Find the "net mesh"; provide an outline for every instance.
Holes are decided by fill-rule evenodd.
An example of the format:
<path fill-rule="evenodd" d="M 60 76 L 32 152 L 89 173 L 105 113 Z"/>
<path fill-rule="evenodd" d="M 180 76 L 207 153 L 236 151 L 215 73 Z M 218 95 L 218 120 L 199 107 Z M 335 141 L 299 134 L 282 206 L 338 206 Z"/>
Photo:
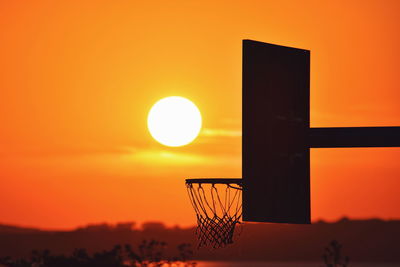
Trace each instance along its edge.
<path fill-rule="evenodd" d="M 240 183 L 219 184 L 207 183 L 192 183 L 194 182 L 186 184 L 190 200 L 197 216 L 197 223 L 196 234 L 199 241 L 199 248 L 204 247 L 221 248 L 233 243 L 233 239 L 236 225 L 239 224 L 242 216 L 242 188 Z"/>

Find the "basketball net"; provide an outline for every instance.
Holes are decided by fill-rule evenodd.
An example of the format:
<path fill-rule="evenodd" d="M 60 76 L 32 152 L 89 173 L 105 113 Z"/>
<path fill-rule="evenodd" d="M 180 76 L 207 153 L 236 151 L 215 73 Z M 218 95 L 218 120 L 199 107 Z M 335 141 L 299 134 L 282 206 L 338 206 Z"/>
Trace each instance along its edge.
<path fill-rule="evenodd" d="M 242 216 L 242 187 L 238 184 L 227 184 L 200 183 L 193 182 L 186 184 L 190 200 L 197 216 L 197 222 L 196 235 L 199 241 L 198 248 L 203 247 L 222 248 L 233 243 L 233 237 L 236 225 L 240 224 L 240 220 Z"/>

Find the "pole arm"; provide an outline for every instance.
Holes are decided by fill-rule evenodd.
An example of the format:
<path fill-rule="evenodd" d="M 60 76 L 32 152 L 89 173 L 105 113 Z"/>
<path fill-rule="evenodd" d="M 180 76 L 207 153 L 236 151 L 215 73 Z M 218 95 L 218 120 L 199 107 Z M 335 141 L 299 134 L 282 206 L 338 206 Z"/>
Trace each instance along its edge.
<path fill-rule="evenodd" d="M 324 128 L 309 128 L 309 147 L 314 148 L 356 147 L 400 147 L 400 127 L 328 127 Z"/>

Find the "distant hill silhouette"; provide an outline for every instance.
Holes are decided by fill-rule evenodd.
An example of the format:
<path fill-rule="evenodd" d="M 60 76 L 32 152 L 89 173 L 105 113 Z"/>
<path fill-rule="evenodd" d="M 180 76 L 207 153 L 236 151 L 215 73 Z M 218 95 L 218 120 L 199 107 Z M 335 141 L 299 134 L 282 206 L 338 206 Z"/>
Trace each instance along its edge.
<path fill-rule="evenodd" d="M 350 220 L 345 218 L 333 223 L 319 221 L 309 225 L 260 224 L 250 223 L 244 224 L 240 236 L 236 236 L 235 243 L 227 248 L 216 250 L 206 249 L 194 250 L 194 260 L 248 260 L 271 261 L 321 261 L 324 247 L 332 240 L 338 240 L 343 246 L 343 253 L 350 256 L 352 262 L 360 261 L 377 262 L 400 262 L 400 220 L 393 220 L 385 221 L 377 219 L 363 220 Z M 0 225 L 0 256 L 24 257 L 30 255 L 32 250 L 50 249 L 54 253 L 70 254 L 75 248 L 84 248 L 91 252 L 112 248 L 115 244 L 128 244 L 137 245 L 143 240 L 154 239 L 168 243 L 170 251 L 166 250 L 166 255 L 175 253 L 176 245 L 183 243 L 191 243 L 196 248 L 195 228 L 165 227 L 162 223 L 156 222 L 145 223 L 139 228 L 133 222 L 111 225 L 105 224 L 91 225 L 70 231 L 48 231 L 4 225 Z"/>
<path fill-rule="evenodd" d="M 30 233 L 41 232 L 41 230 L 33 228 L 27 228 L 15 226 L 5 225 L 0 224 L 0 234 L 9 234 L 26 233 Z"/>

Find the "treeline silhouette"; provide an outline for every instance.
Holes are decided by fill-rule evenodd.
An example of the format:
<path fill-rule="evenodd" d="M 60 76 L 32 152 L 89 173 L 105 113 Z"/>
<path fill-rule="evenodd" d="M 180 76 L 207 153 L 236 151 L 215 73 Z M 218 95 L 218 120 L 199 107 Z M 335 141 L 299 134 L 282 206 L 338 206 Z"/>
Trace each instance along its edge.
<path fill-rule="evenodd" d="M 174 258 L 175 249 L 179 244 L 188 243 L 192 245 L 194 249 L 193 260 L 233 261 L 322 261 L 321 253 L 323 248 L 332 240 L 339 240 L 345 248 L 345 253 L 351 256 L 352 262 L 400 262 L 400 220 L 390 220 L 386 221 L 377 219 L 363 220 L 351 220 L 344 218 L 331 224 L 323 221 L 315 222 L 311 225 L 262 224 L 250 223 L 243 224 L 240 235 L 236 234 L 234 244 L 222 249 L 215 251 L 211 249 L 196 249 L 197 243 L 195 235 L 195 228 L 168 227 L 158 222 L 145 223 L 139 227 L 134 223 L 122 223 L 115 225 L 102 224 L 85 226 L 72 231 L 46 231 L 8 226 L 0 226 L 0 257 L 10 256 L 15 258 L 22 257 L 29 257 L 32 250 L 43 250 L 48 249 L 57 254 L 68 254 L 76 248 L 85 248 L 90 255 L 96 252 L 111 249 L 117 244 L 129 244 L 136 247 L 143 240 L 162 240 L 168 243 L 164 250 L 164 258 Z"/>

